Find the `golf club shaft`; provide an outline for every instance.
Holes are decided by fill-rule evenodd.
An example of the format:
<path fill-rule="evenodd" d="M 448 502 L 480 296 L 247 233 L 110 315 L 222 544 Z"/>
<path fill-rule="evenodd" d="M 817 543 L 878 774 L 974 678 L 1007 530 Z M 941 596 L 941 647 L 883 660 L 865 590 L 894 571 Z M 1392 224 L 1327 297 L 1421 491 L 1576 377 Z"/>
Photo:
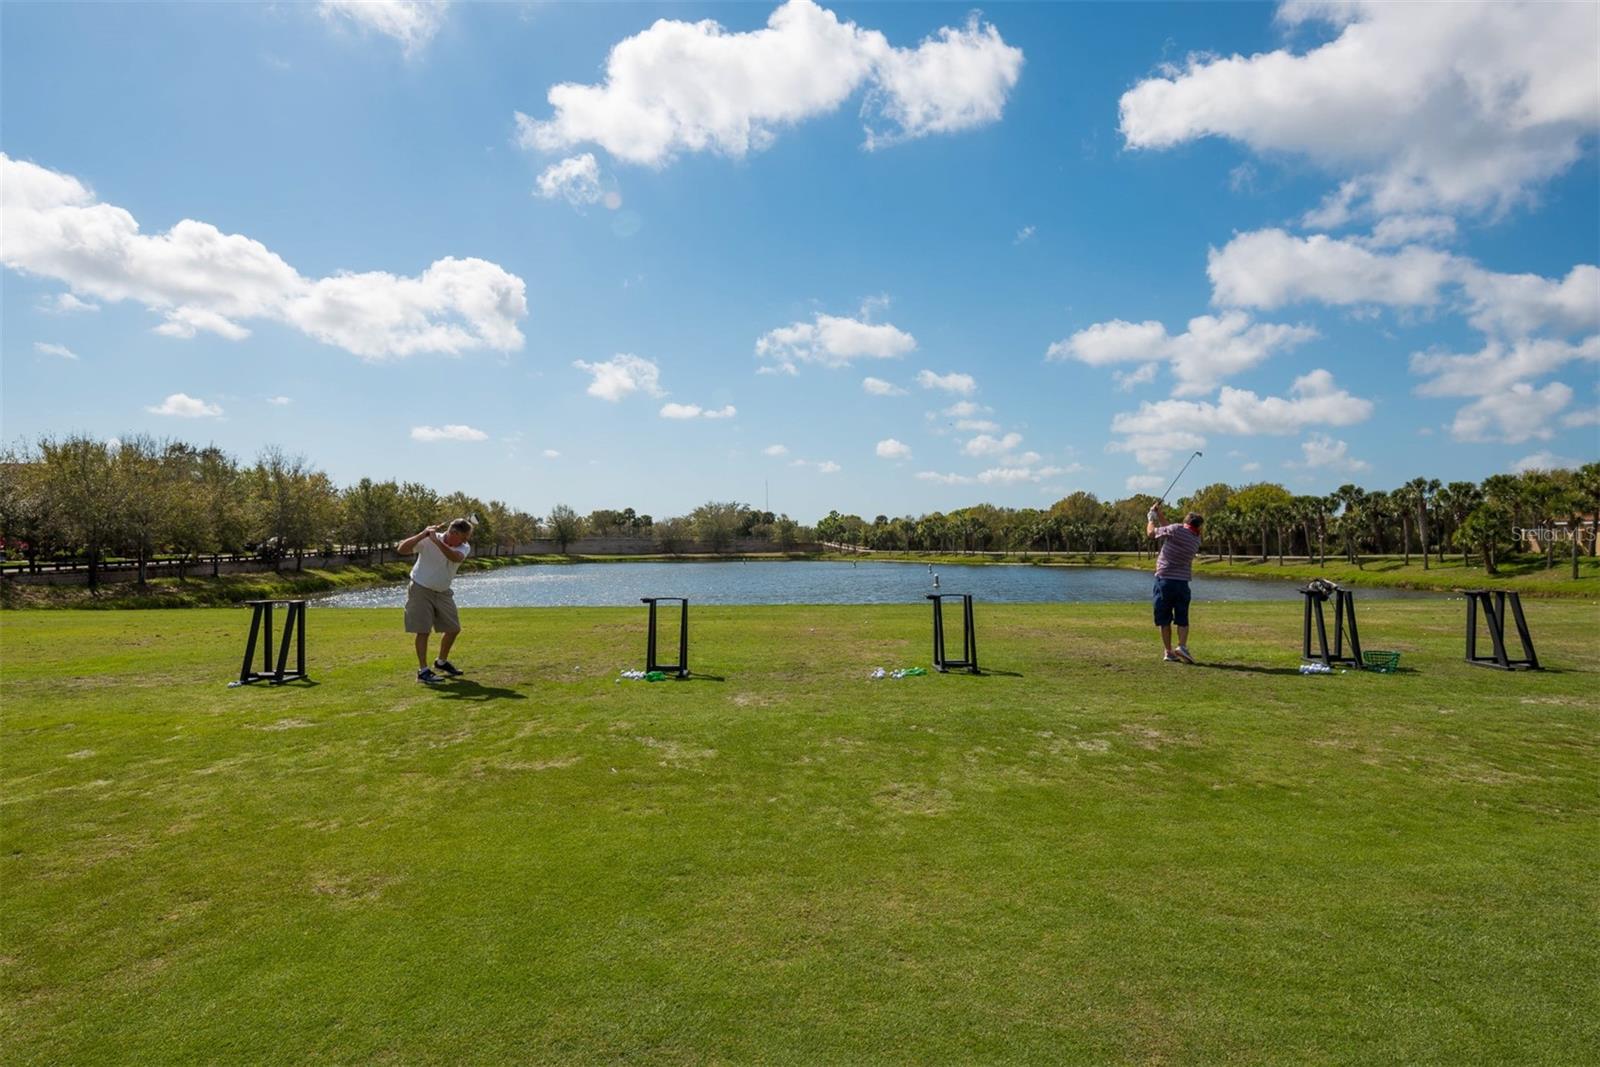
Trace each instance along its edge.
<path fill-rule="evenodd" d="M 1192 463 L 1194 458 L 1200 457 L 1203 453 L 1197 450 L 1189 458 L 1159 499 L 1164 503 L 1166 498 L 1178 481 L 1186 471 L 1188 466 Z"/>

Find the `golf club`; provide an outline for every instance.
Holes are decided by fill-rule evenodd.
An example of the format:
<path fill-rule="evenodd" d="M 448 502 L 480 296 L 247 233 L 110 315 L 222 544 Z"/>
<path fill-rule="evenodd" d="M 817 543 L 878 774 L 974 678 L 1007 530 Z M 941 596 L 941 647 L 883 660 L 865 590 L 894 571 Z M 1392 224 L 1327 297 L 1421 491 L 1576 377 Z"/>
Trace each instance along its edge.
<path fill-rule="evenodd" d="M 1159 502 L 1164 503 L 1166 495 L 1170 493 L 1172 489 L 1194 459 L 1203 456 L 1202 451 L 1196 450 L 1189 458 L 1159 499 Z"/>

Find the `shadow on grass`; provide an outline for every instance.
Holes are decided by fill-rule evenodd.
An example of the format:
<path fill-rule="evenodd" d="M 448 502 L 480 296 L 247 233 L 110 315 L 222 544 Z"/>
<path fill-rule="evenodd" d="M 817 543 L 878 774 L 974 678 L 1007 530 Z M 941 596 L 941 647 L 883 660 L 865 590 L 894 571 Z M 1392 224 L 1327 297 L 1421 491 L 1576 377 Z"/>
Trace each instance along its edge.
<path fill-rule="evenodd" d="M 282 683 L 269 679 L 258 679 L 248 682 L 241 682 L 236 679 L 227 683 L 229 688 L 252 688 L 271 689 L 308 688 L 318 687 L 321 683 L 309 678 L 286 679 Z"/>
<path fill-rule="evenodd" d="M 1252 673 L 1274 675 L 1296 675 L 1300 673 L 1298 667 L 1269 667 L 1257 665 L 1220 662 L 1202 662 L 1192 665 L 1201 669 L 1218 670 L 1243 673 Z"/>
<path fill-rule="evenodd" d="M 1025 677 L 1022 673 L 985 667 L 975 673 L 962 668 L 954 668 L 945 672 L 933 671 L 936 673 L 951 677 L 958 676 L 981 677 L 989 676 L 1019 678 Z"/>
<path fill-rule="evenodd" d="M 485 686 L 473 681 L 461 679 L 436 684 L 433 688 L 442 699 L 459 700 L 486 701 L 499 699 L 526 700 L 526 695 L 509 688 Z"/>

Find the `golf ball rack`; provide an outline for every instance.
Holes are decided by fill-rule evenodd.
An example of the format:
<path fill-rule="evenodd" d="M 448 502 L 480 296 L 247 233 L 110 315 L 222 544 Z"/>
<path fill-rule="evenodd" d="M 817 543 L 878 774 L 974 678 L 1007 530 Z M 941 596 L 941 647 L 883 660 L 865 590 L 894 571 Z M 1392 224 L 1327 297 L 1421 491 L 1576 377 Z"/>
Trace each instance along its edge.
<path fill-rule="evenodd" d="M 944 674 L 951 670 L 965 670 L 974 674 L 981 673 L 978 666 L 973 613 L 973 597 L 969 594 L 927 594 L 926 598 L 932 602 L 933 612 L 933 663 L 937 671 Z M 962 653 L 960 660 L 947 658 L 943 608 L 943 599 L 959 599 L 962 603 L 963 626 Z"/>
<path fill-rule="evenodd" d="M 1479 589 L 1465 591 L 1466 606 L 1465 659 L 1470 665 L 1509 670 L 1541 670 L 1520 601 L 1520 593 L 1512 591 Z M 1510 659 L 1505 638 L 1506 609 L 1508 599 L 1523 652 L 1523 658 Z M 1477 652 L 1478 623 L 1477 618 L 1480 604 L 1486 621 L 1492 645 L 1492 655 L 1480 656 Z"/>
<path fill-rule="evenodd" d="M 306 600 L 256 600 L 244 602 L 254 610 L 238 682 L 242 685 L 258 681 L 280 684 L 297 679 L 306 679 L 305 626 Z M 273 661 L 273 606 L 282 603 L 287 609 L 276 665 Z M 262 671 L 252 670 L 259 638 L 262 649 Z M 288 670 L 287 662 L 291 640 L 296 648 L 296 667 Z"/>
<path fill-rule="evenodd" d="M 687 598 L 677 597 L 645 597 L 640 600 L 648 606 L 648 624 L 646 672 L 660 672 L 674 675 L 680 679 L 688 677 L 688 622 L 689 602 Z M 657 607 L 660 602 L 681 604 L 678 650 L 678 658 L 676 664 L 663 664 L 658 661 L 658 620 Z"/>
<path fill-rule="evenodd" d="M 1326 592 L 1315 589 L 1303 589 L 1298 591 L 1304 598 L 1304 610 L 1302 656 L 1305 661 L 1318 661 L 1327 666 L 1346 665 L 1362 670 L 1363 662 L 1352 590 L 1336 589 Z M 1335 601 L 1334 645 L 1330 653 L 1324 610 L 1324 605 L 1330 595 Z M 1312 635 L 1314 621 L 1317 640 L 1317 650 L 1313 652 Z M 1350 653 L 1346 656 L 1344 648 L 1346 631 L 1349 636 Z"/>

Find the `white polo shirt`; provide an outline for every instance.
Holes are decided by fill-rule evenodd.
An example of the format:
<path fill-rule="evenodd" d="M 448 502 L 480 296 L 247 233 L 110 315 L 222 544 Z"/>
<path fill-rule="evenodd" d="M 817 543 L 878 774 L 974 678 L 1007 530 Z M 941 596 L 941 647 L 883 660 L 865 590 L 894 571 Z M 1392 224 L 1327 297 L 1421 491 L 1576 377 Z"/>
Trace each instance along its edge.
<path fill-rule="evenodd" d="M 460 565 L 447 557 L 431 536 L 418 543 L 415 562 L 410 574 L 411 580 L 424 587 L 440 592 L 446 592 L 450 590 L 452 580 Z M 454 548 L 463 554 L 463 560 L 470 555 L 471 549 L 470 543 L 464 542 Z"/>

